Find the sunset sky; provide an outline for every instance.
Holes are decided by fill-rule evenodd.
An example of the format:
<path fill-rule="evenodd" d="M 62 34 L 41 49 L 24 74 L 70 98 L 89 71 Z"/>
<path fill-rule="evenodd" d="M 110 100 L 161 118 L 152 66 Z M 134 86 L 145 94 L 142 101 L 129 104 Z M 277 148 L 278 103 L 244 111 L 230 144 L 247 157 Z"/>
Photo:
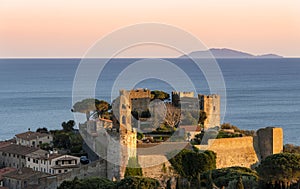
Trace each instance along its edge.
<path fill-rule="evenodd" d="M 149 1 L 139 0 L 110 1 L 88 0 L 74 0 L 70 1 L 52 0 L 0 0 L 0 57 L 82 57 L 88 49 L 100 38 L 119 28 L 137 23 L 154 22 L 174 25 L 187 31 L 199 38 L 207 47 L 225 48 L 231 48 L 255 54 L 274 53 L 289 57 L 300 57 L 300 0 L 294 0 L 195 0 L 153 0 Z"/>

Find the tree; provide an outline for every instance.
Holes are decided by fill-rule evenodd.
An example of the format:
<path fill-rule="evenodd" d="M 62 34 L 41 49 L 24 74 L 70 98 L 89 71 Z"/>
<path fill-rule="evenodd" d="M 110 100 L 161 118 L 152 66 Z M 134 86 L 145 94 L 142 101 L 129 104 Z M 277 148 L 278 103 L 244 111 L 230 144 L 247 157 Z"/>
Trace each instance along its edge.
<path fill-rule="evenodd" d="M 81 101 L 77 102 L 73 105 L 73 109 L 71 109 L 72 112 L 76 112 L 85 113 L 86 115 L 87 120 L 89 120 L 91 115 L 91 112 L 94 112 L 98 109 L 96 108 L 100 103 L 100 101 L 96 99 L 92 98 L 88 98 L 90 99 L 85 99 Z"/>
<path fill-rule="evenodd" d="M 109 109 L 110 111 L 112 107 L 111 106 L 109 103 L 103 100 L 99 100 L 101 101 L 95 101 L 96 103 L 96 109 L 100 117 L 103 117 L 104 115 L 104 114 L 108 113 Z"/>
<path fill-rule="evenodd" d="M 117 183 L 115 188 L 120 189 L 158 189 L 160 185 L 158 180 L 152 178 L 140 177 L 137 176 L 133 177 L 130 176 L 123 179 L 119 182 Z"/>
<path fill-rule="evenodd" d="M 134 157 L 130 157 L 128 161 L 128 164 L 125 171 L 124 177 L 133 176 L 143 176 L 142 169 L 139 164 L 138 161 L 138 159 Z"/>
<path fill-rule="evenodd" d="M 296 182 L 296 183 L 300 181 L 300 154 L 286 153 L 279 153 L 281 154 L 277 154 L 271 155 L 264 159 L 259 166 L 258 165 L 257 172 L 258 172 L 260 177 L 264 182 L 272 187 L 279 184 L 280 186 L 289 187 L 294 183 Z"/>
<path fill-rule="evenodd" d="M 84 179 L 79 179 L 76 177 L 71 181 L 63 181 L 63 183 L 57 188 L 60 189 L 96 189 L 94 188 L 101 189 L 113 189 L 115 185 L 115 183 L 114 182 L 104 178 L 93 177 Z"/>
<path fill-rule="evenodd" d="M 44 133 L 48 133 L 48 129 L 45 127 L 41 128 L 39 128 L 35 131 L 37 132 Z"/>
<path fill-rule="evenodd" d="M 200 110 L 199 114 L 199 118 L 198 123 L 202 125 L 204 125 L 204 122 L 207 118 L 206 112 L 205 112 L 202 110 Z"/>
<path fill-rule="evenodd" d="M 164 122 L 167 126 L 175 127 L 179 124 L 181 115 L 180 109 L 176 107 L 171 104 L 167 103 L 166 106 L 166 113 L 165 117 Z"/>
<path fill-rule="evenodd" d="M 243 180 L 243 184 L 246 189 L 252 189 L 256 187 L 257 185 L 258 176 L 256 172 L 248 168 L 242 167 L 229 167 L 227 168 L 215 169 L 211 171 L 206 171 L 206 172 L 202 174 L 202 178 L 209 181 L 211 179 L 213 180 L 216 186 L 221 187 L 229 187 L 229 183 L 231 185 L 230 188 L 236 188 L 236 184 L 241 176 Z"/>
<path fill-rule="evenodd" d="M 67 122 L 63 122 L 62 125 L 63 129 L 65 132 L 69 132 L 73 130 L 74 130 L 75 122 L 74 120 L 70 120 Z"/>
<path fill-rule="evenodd" d="M 158 99 L 164 101 L 164 100 L 168 100 L 170 99 L 170 95 L 167 93 L 163 91 L 157 90 L 153 90 L 155 91 L 151 91 L 151 100 Z"/>
<path fill-rule="evenodd" d="M 213 151 L 197 152 L 193 151 L 184 149 L 169 160 L 172 166 L 177 173 L 181 176 L 188 179 L 190 182 L 192 179 L 196 179 L 201 176 L 199 175 L 206 171 L 211 170 L 216 168 L 216 155 Z"/>

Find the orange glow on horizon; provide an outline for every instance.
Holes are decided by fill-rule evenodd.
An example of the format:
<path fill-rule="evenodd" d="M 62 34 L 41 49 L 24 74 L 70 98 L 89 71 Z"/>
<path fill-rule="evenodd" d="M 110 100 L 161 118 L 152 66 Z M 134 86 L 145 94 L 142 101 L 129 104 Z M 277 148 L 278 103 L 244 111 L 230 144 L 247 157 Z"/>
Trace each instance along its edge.
<path fill-rule="evenodd" d="M 290 57 L 300 57 L 300 1 L 281 1 L 267 0 L 262 2 L 258 0 L 252 0 L 240 1 L 236 0 L 220 1 L 215 0 L 207 1 L 196 1 L 192 0 L 184 1 L 167 0 L 141 1 L 136 0 L 100 2 L 95 0 L 85 1 L 76 0 L 71 3 L 55 0 L 47 1 L 30 0 L 26 1 L 18 0 L 1 0 L 0 5 L 0 57 L 82 57 L 88 48 L 101 37 L 119 28 L 137 23 L 152 22 L 165 23 L 179 27 L 195 35 L 209 47 L 227 47 L 255 54 L 273 53 Z"/>

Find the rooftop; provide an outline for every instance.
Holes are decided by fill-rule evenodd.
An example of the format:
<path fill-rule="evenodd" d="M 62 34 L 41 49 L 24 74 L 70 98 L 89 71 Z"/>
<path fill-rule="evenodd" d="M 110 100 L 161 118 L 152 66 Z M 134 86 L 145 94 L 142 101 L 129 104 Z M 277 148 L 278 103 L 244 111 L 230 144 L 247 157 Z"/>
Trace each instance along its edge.
<path fill-rule="evenodd" d="M 4 178 L 1 176 L 10 172 L 16 171 L 16 168 L 8 167 L 0 169 L 0 181 Z"/>
<path fill-rule="evenodd" d="M 200 132 L 201 131 L 201 127 L 197 125 L 180 125 L 179 128 L 183 129 L 187 132 Z"/>
<path fill-rule="evenodd" d="M 45 176 L 50 174 L 43 173 L 38 171 L 33 171 L 33 169 L 25 167 L 24 167 L 20 169 L 3 175 L 3 177 L 12 178 L 12 179 L 21 180 L 27 179 L 33 176 Z"/>
<path fill-rule="evenodd" d="M 24 133 L 22 133 L 15 135 L 18 139 L 19 138 L 26 140 L 30 140 L 38 138 L 42 138 L 50 135 L 52 134 L 44 133 L 37 132 L 28 131 Z"/>
<path fill-rule="evenodd" d="M 39 150 L 38 148 L 30 147 L 14 144 L 10 144 L 10 145 L 5 146 L 1 148 L 0 149 L 1 153 L 2 152 L 13 154 L 22 155 L 24 156 L 28 154 L 36 151 Z"/>

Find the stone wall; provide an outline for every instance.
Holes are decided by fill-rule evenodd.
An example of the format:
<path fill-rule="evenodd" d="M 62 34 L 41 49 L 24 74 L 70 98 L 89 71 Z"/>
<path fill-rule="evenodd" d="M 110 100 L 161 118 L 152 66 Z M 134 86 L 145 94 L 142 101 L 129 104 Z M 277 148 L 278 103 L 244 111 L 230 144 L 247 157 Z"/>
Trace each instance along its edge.
<path fill-rule="evenodd" d="M 196 145 L 197 148 L 201 150 L 209 150 L 213 151 L 217 154 L 216 165 L 217 168 L 222 168 L 234 166 L 241 166 L 250 168 L 256 164 L 257 164 L 259 160 L 255 151 L 253 143 L 253 137 L 241 137 L 239 138 L 228 138 L 218 139 L 212 140 L 211 138 L 208 142 L 208 145 Z"/>
<path fill-rule="evenodd" d="M 174 176 L 173 170 L 170 163 L 166 157 L 167 156 L 161 155 L 141 155 L 139 156 L 138 157 L 138 161 L 141 167 L 142 167 L 143 175 L 143 176 L 156 179 L 160 181 L 167 181 L 170 177 Z M 162 185 L 166 185 L 166 183 L 161 183 Z"/>

